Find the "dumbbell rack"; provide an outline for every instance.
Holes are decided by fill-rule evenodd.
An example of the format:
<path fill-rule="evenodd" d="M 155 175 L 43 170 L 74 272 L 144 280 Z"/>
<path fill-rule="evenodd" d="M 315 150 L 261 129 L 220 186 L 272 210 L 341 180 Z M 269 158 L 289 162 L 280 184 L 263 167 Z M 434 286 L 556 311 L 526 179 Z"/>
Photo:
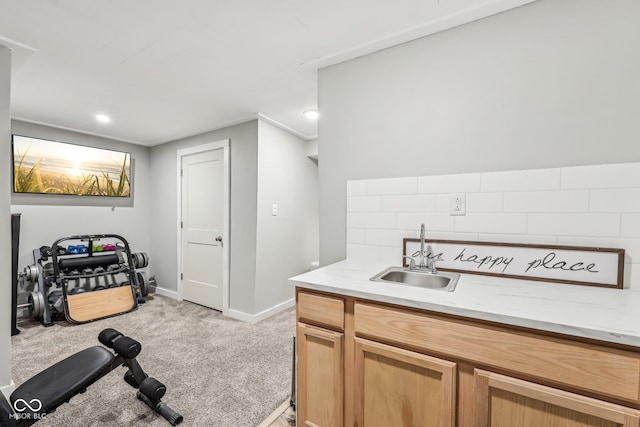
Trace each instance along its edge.
<path fill-rule="evenodd" d="M 36 313 L 44 326 L 50 326 L 56 313 L 51 311 L 47 289 L 53 286 L 61 288 L 64 316 L 70 323 L 84 323 L 129 312 L 137 308 L 138 304 L 144 303 L 140 280 L 142 275 L 135 272 L 136 264 L 140 265 L 140 258 L 148 262 L 147 254 L 132 256 L 128 242 L 122 236 L 111 234 L 101 234 L 97 235 L 79 235 L 64 237 L 56 240 L 51 246 L 33 250 L 35 265 L 27 269 L 37 268 L 37 272 L 26 272 L 33 278 L 37 275 L 38 291 L 31 294 L 32 313 Z M 104 277 L 104 286 L 97 286 L 90 292 L 84 292 L 90 289 L 70 288 L 73 283 L 79 284 L 80 280 L 95 280 L 98 285 L 100 277 Z M 68 243 L 81 242 L 86 245 L 86 252 L 78 253 L 70 253 L 65 247 Z M 105 251 L 94 251 L 94 244 L 100 241 L 115 242 L 115 250 Z M 107 286 L 109 276 L 114 277 L 119 274 L 124 274 L 128 281 L 112 287 Z M 45 262 L 50 258 L 51 262 L 45 271 Z"/>

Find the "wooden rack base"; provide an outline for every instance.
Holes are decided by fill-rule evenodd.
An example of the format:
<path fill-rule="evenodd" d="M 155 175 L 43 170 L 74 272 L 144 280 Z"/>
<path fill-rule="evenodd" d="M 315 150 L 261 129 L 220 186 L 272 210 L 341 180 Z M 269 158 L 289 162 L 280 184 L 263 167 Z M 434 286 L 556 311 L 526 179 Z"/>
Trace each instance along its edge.
<path fill-rule="evenodd" d="M 82 323 L 128 312 L 133 310 L 137 307 L 133 290 L 130 284 L 118 287 L 72 295 L 67 295 L 67 320 L 73 323 Z"/>

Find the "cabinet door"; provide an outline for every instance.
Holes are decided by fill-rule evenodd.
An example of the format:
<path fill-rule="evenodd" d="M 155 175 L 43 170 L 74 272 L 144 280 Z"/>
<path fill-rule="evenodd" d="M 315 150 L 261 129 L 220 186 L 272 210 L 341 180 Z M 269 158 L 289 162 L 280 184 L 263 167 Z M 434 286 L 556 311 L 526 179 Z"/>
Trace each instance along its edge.
<path fill-rule="evenodd" d="M 475 385 L 477 400 L 475 419 L 477 427 L 538 427 L 543 426 L 566 427 L 639 427 L 640 412 L 632 409 L 591 398 L 481 370 L 475 370 Z"/>
<path fill-rule="evenodd" d="M 356 337 L 355 348 L 355 425 L 366 427 L 412 427 L 416 426 L 427 427 L 453 427 L 455 422 L 456 365 L 454 363 L 398 348 L 362 339 Z"/>
<path fill-rule="evenodd" d="M 297 372 L 297 408 L 298 426 L 325 427 L 337 427 L 343 425 L 343 346 L 344 334 L 301 323 L 297 324 L 297 349 L 298 353 Z"/>

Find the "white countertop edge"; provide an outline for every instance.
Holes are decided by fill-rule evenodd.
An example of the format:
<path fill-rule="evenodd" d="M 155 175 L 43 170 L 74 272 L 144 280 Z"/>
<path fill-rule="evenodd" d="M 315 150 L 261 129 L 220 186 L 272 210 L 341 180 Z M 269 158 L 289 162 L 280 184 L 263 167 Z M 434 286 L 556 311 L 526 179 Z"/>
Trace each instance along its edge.
<path fill-rule="evenodd" d="M 436 312 L 537 330 L 629 346 L 640 347 L 640 305 L 638 305 L 638 315 L 626 321 L 634 323 L 625 327 L 635 328 L 627 331 L 623 325 L 613 326 L 605 321 L 600 324 L 589 325 L 596 316 L 606 316 L 608 311 L 616 311 L 610 302 L 605 308 L 591 302 L 577 301 L 574 305 L 584 311 L 580 305 L 591 304 L 588 308 L 594 310 L 589 319 L 584 319 L 584 314 L 571 324 L 550 320 L 543 320 L 544 313 L 536 312 L 536 305 L 539 301 L 534 300 L 528 310 L 523 310 L 516 315 L 500 312 L 500 296 L 495 293 L 491 295 L 493 308 L 481 309 L 461 306 L 456 304 L 455 293 L 462 290 L 457 289 L 446 297 L 447 301 L 437 301 L 443 298 L 439 295 L 440 291 L 426 291 L 437 293 L 431 294 L 433 298 L 412 299 L 393 294 L 385 290 L 376 289 L 371 283 L 366 284 L 374 289 L 366 291 L 359 289 L 370 277 L 383 269 L 381 265 L 362 267 L 344 260 L 320 270 L 315 270 L 289 279 L 290 284 L 301 288 L 320 291 Z M 550 284 L 544 284 L 539 287 L 551 288 L 559 286 L 572 288 L 581 295 L 596 294 L 595 299 L 604 288 Z M 509 288 L 505 286 L 499 293 L 503 294 L 504 304 L 512 303 L 508 294 Z M 569 312 L 574 309 L 571 305 L 572 301 L 561 300 L 554 302 L 563 306 Z M 515 293 L 523 281 L 512 279 L 500 279 L 515 283 Z M 475 283 L 465 285 L 481 288 L 487 277 Z M 632 295 L 632 301 L 639 300 L 640 293 L 634 291 Z M 346 273 L 341 267 L 359 266 Z M 465 278 L 473 277 L 466 282 L 474 281 L 473 275 L 464 275 Z M 617 293 L 625 290 L 612 290 Z M 331 283 L 335 277 L 336 284 Z M 520 295 L 513 296 L 522 299 Z M 462 300 L 462 305 L 468 304 Z M 603 309 L 600 314 L 598 308 Z M 556 288 L 562 290 L 566 288 Z"/>

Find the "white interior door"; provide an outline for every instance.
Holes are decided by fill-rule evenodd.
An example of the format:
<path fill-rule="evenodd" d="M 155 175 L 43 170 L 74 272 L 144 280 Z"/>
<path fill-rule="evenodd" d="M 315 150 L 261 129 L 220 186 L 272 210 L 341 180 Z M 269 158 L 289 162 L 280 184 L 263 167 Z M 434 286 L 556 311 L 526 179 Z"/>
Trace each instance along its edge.
<path fill-rule="evenodd" d="M 223 250 L 224 204 L 224 150 L 223 148 L 182 156 L 181 165 L 181 187 L 182 231 L 181 235 L 182 271 L 182 295 L 183 299 L 218 310 L 223 311 Z"/>

